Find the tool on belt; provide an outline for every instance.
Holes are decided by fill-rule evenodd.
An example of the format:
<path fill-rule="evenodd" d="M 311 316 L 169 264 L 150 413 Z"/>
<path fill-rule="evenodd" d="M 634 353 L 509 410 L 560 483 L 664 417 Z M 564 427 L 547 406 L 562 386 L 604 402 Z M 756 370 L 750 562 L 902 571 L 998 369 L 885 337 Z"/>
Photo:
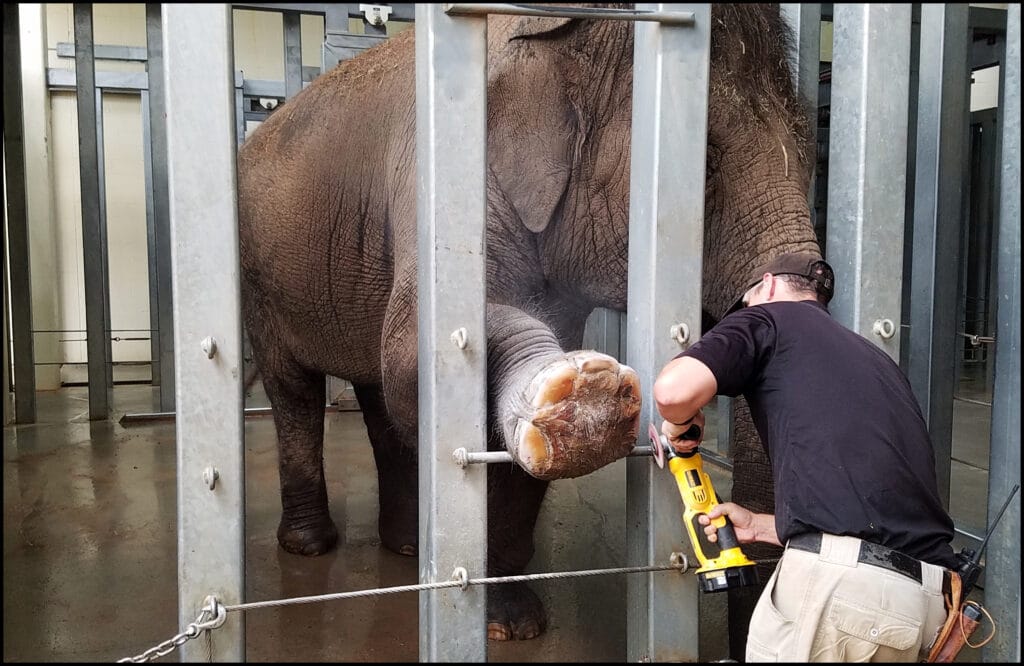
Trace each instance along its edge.
<path fill-rule="evenodd" d="M 696 447 L 688 453 L 677 453 L 653 424 L 648 427 L 654 462 L 663 469 L 667 458 L 668 466 L 675 478 L 684 506 L 684 522 L 695 554 L 701 565 L 697 572 L 701 590 L 705 592 L 714 592 L 758 584 L 756 563 L 748 559 L 740 549 L 733 525 L 726 515 L 711 520 L 718 529 L 716 543 L 709 542 L 703 528 L 698 521 L 698 517 L 711 511 L 719 502 L 709 477 L 703 470 L 702 459 Z M 679 439 L 694 441 L 699 440 L 701 435 L 700 425 L 694 424 Z"/>
<path fill-rule="evenodd" d="M 958 563 L 956 571 L 950 572 L 950 590 L 944 595 L 948 614 L 947 619 L 934 643 L 927 660 L 930 663 L 952 663 L 964 645 L 977 649 L 985 644 L 995 635 L 994 622 L 984 607 L 974 601 L 967 601 L 966 598 L 973 589 L 984 568 L 981 564 L 981 557 L 994 530 L 1010 502 L 1018 490 L 1020 485 L 1015 485 L 986 534 L 978 550 L 965 547 L 956 555 Z M 993 631 L 985 640 L 977 644 L 971 644 L 969 639 L 980 624 L 983 613 L 993 624 Z"/>

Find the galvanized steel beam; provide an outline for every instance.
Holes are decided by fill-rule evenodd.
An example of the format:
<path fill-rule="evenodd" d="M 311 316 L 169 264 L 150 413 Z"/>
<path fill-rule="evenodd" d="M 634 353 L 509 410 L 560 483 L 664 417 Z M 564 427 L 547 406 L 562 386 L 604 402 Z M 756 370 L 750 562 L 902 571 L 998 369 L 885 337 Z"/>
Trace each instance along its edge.
<path fill-rule="evenodd" d="M 196 617 L 207 595 L 214 595 L 223 604 L 236 604 L 244 601 L 244 470 L 242 360 L 236 170 L 235 102 L 231 11 L 227 4 L 184 5 L 163 4 L 162 17 L 165 72 L 169 205 L 172 254 L 177 421 L 179 626 L 185 626 Z M 244 616 L 238 616 L 211 634 L 209 646 L 198 640 L 181 646 L 183 661 L 206 661 L 208 647 L 214 661 L 244 661 Z"/>
<path fill-rule="evenodd" d="M 3 50 L 4 126 L 5 210 L 7 218 L 7 237 L 9 284 L 11 304 L 10 330 L 12 344 L 15 416 L 16 423 L 32 423 L 36 421 L 35 376 L 29 233 L 26 195 L 22 81 L 21 66 L 19 4 L 8 3 L 3 6 Z M 3 304 L 5 322 L 7 322 L 6 299 Z"/>
<path fill-rule="evenodd" d="M 1021 121 L 1020 90 L 1020 4 L 1011 4 L 1008 8 L 1007 18 L 1002 139 L 998 257 L 998 310 L 997 319 L 989 478 L 989 515 L 992 519 L 1014 485 L 1020 483 L 1021 389 L 1021 291 L 1020 143 Z M 999 629 L 992 641 L 983 650 L 983 661 L 997 663 L 1016 663 L 1021 661 L 1020 637 L 1020 551 L 1021 499 L 1019 495 L 1010 504 L 989 543 L 986 564 L 985 605 L 999 624 Z"/>
<path fill-rule="evenodd" d="M 905 197 L 911 6 L 892 4 L 837 4 L 834 8 L 834 59 L 832 69 L 831 113 L 826 255 L 837 274 L 836 292 L 830 307 L 836 319 L 852 330 L 872 340 L 897 361 L 899 353 Z"/>
<path fill-rule="evenodd" d="M 485 18 L 449 17 L 441 4 L 418 4 L 416 11 L 416 81 L 418 264 L 418 294 L 420 553 L 420 584 L 449 580 L 458 566 L 465 569 L 471 579 L 486 576 L 487 536 L 487 472 L 485 466 L 471 466 L 464 470 L 453 463 L 452 450 L 461 446 L 472 452 L 486 450 L 487 419 L 485 297 L 486 141 L 487 27 Z M 472 588 L 420 591 L 420 628 L 419 651 L 420 661 L 487 661 L 486 591 Z M 461 330 L 463 345 L 452 344 L 452 335 Z"/>
<path fill-rule="evenodd" d="M 147 71 L 149 80 L 148 117 L 142 121 L 149 123 L 153 217 L 157 303 L 157 324 L 152 335 L 158 336 L 160 381 L 159 411 L 175 411 L 176 379 L 174 345 L 174 314 L 172 301 L 171 246 L 168 200 L 167 165 L 168 155 L 167 148 L 166 101 L 161 6 L 156 3 L 146 3 Z"/>
<path fill-rule="evenodd" d="M 109 294 L 106 272 L 106 237 L 102 206 L 103 195 L 100 178 L 100 158 L 102 147 L 99 141 L 97 128 L 100 121 L 95 83 L 95 69 L 92 49 L 93 37 L 92 4 L 74 3 L 74 27 L 76 55 L 76 76 L 82 221 L 88 374 L 89 420 L 103 420 L 109 417 L 111 384 L 109 380 L 110 363 Z"/>
<path fill-rule="evenodd" d="M 967 66 L 967 6 L 954 4 L 923 4 L 921 10 L 921 28 L 915 193 L 911 282 L 908 376 L 927 423 L 934 447 L 940 496 L 947 508 L 949 501 L 950 458 L 952 450 L 952 409 L 956 358 L 958 285 L 960 266 L 960 230 L 967 110 L 965 83 L 969 74 Z"/>
<path fill-rule="evenodd" d="M 781 14 L 793 33 L 795 50 L 792 66 L 794 85 L 801 101 L 807 108 L 809 126 L 815 137 L 817 132 L 820 65 L 821 5 L 817 3 L 784 3 L 779 5 Z M 815 185 L 816 141 L 812 141 L 807 147 L 807 160 L 810 167 L 810 181 L 808 191 L 808 203 L 813 222 L 815 222 Z"/>
<path fill-rule="evenodd" d="M 645 394 L 650 391 L 661 368 L 680 350 L 700 338 L 702 319 L 701 300 L 705 175 L 704 160 L 684 157 L 706 154 L 707 109 L 709 83 L 710 5 L 636 4 L 638 11 L 693 13 L 693 26 L 683 27 L 641 22 L 635 26 L 630 201 L 627 361 L 637 372 Z M 644 573 L 627 580 L 627 661 L 699 661 L 699 590 L 696 576 L 656 576 Z M 630 565 L 646 565 L 664 561 L 687 539 L 680 518 L 680 504 L 673 476 L 644 458 L 627 461 L 628 556 Z M 648 423 L 661 424 L 653 401 L 646 399 L 641 416 L 639 444 L 646 444 Z"/>

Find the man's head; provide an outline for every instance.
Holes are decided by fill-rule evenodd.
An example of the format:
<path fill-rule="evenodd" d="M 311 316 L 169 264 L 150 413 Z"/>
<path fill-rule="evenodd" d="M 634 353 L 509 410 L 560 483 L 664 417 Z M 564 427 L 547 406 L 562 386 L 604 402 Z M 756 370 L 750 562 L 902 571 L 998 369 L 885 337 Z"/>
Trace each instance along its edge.
<path fill-rule="evenodd" d="M 806 300 L 813 299 L 824 305 L 828 304 L 834 292 L 834 274 L 830 265 L 816 255 L 805 253 L 787 253 L 779 256 L 756 269 L 750 276 L 743 291 L 728 312 L 732 312 L 743 307 L 781 300 Z"/>

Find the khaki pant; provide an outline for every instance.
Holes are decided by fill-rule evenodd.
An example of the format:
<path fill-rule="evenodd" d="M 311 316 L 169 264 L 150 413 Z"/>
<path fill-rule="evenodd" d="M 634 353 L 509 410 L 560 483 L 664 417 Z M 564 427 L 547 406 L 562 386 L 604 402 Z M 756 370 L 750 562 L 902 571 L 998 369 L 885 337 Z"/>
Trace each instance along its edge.
<path fill-rule="evenodd" d="M 857 561 L 860 539 L 827 535 L 822 538 L 821 553 L 813 553 L 787 548 L 755 607 L 751 621 L 747 643 L 746 662 L 913 662 L 921 659 L 934 641 L 946 618 L 942 589 L 943 568 L 922 562 L 922 583 L 901 574 Z"/>

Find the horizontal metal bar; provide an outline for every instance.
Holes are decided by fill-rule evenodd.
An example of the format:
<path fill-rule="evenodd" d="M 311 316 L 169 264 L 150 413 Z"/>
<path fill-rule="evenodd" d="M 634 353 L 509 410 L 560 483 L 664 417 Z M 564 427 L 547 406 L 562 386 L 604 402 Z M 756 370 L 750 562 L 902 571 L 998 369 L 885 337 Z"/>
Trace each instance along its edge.
<path fill-rule="evenodd" d="M 513 462 L 511 454 L 505 451 L 468 452 L 465 448 L 460 448 L 453 451 L 453 457 L 460 466 L 465 466 L 469 464 L 479 464 L 508 463 Z M 626 455 L 630 457 L 652 456 L 652 450 L 650 446 L 636 446 Z"/>
<path fill-rule="evenodd" d="M 619 9 L 581 8 L 495 3 L 445 3 L 445 12 L 450 15 L 478 15 L 497 14 L 561 18 L 570 18 L 639 21 L 654 21 L 672 25 L 694 25 L 694 12 L 650 11 Z"/>
<path fill-rule="evenodd" d="M 301 14 L 318 15 L 326 16 L 328 9 L 328 5 L 324 3 L 231 3 L 233 9 L 257 11 L 278 12 L 296 12 Z M 399 3 L 388 5 L 384 3 L 370 3 L 374 4 L 384 4 L 391 7 L 392 11 L 389 17 L 389 21 L 414 21 L 414 3 Z M 349 4 L 348 17 L 356 18 L 363 17 L 364 13 L 358 10 L 358 4 Z"/>
<path fill-rule="evenodd" d="M 326 4 L 322 3 L 231 3 L 232 9 L 275 12 L 296 12 L 303 14 L 323 15 L 327 12 Z"/>
<path fill-rule="evenodd" d="M 152 421 L 175 420 L 176 412 L 169 412 L 151 412 L 129 413 L 124 414 L 118 422 L 121 426 Z M 360 411 L 354 400 L 344 402 L 353 404 L 330 404 L 325 406 L 325 413 L 348 411 Z M 271 407 L 244 408 L 244 413 L 246 417 L 269 416 L 273 413 Z"/>
<path fill-rule="evenodd" d="M 148 89 L 148 74 L 144 72 L 110 72 L 96 71 L 95 76 L 95 87 L 107 91 L 114 92 L 120 90 L 139 91 Z M 47 68 L 47 84 L 50 89 L 56 89 L 77 90 L 75 71 L 59 68 Z"/>
<path fill-rule="evenodd" d="M 40 329 L 38 330 L 33 330 L 32 333 L 86 333 L 87 331 L 83 329 L 64 329 L 60 330 L 56 329 L 52 330 L 47 329 L 47 330 Z M 109 332 L 131 333 L 154 332 L 156 329 L 111 329 Z"/>
<path fill-rule="evenodd" d="M 94 60 L 113 60 L 145 62 L 148 58 L 146 47 L 140 47 L 121 45 L 95 45 L 94 50 Z M 58 42 L 56 49 L 57 56 L 63 58 L 75 58 L 75 53 L 74 43 Z"/>
<path fill-rule="evenodd" d="M 956 395 L 954 395 L 954 400 L 965 402 L 982 406 L 992 407 L 992 403 L 983 401 L 966 398 Z"/>

